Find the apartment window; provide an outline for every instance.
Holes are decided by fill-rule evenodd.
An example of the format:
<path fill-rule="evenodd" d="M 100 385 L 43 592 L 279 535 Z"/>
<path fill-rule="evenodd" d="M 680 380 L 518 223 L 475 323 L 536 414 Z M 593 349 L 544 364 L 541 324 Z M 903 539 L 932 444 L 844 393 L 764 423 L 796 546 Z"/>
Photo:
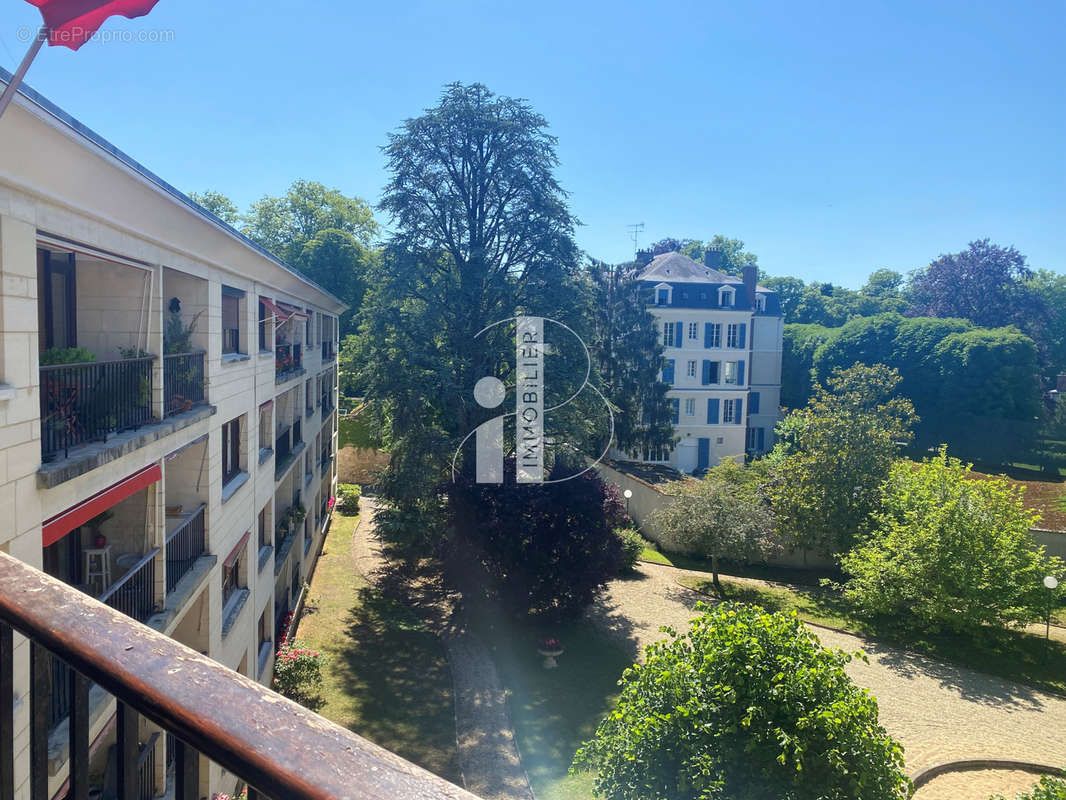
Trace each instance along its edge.
<path fill-rule="evenodd" d="M 670 322 L 663 324 L 663 345 L 666 347 L 671 347 L 675 346 L 675 333 L 676 327 L 674 323 Z"/>
<path fill-rule="evenodd" d="M 314 344 L 313 337 L 313 321 L 312 323 L 313 313 L 311 309 L 306 309 L 305 330 L 305 339 L 308 346 Z"/>
<path fill-rule="evenodd" d="M 727 347 L 731 348 L 735 348 L 739 346 L 739 324 L 729 324 L 727 328 Z"/>
<path fill-rule="evenodd" d="M 273 402 L 272 401 L 262 405 L 259 410 L 259 447 L 261 451 L 269 451 L 273 449 L 272 432 Z"/>
<path fill-rule="evenodd" d="M 229 354 L 241 353 L 241 306 L 245 296 L 243 291 L 223 285 L 222 290 L 222 354 Z"/>
<path fill-rule="evenodd" d="M 659 305 L 667 305 L 669 302 L 669 289 L 662 288 L 657 290 L 656 299 L 656 303 Z"/>
<path fill-rule="evenodd" d="M 732 307 L 734 304 L 734 300 L 735 294 L 733 290 L 729 289 L 722 289 L 720 292 L 719 299 L 720 305 L 724 307 Z"/>
<path fill-rule="evenodd" d="M 724 362 L 724 383 L 735 385 L 738 383 L 738 362 L 734 361 Z"/>
<path fill-rule="evenodd" d="M 723 402 L 723 423 L 735 423 L 735 400 L 728 399 Z"/>
<path fill-rule="evenodd" d="M 696 377 L 696 368 L 697 362 L 694 360 L 688 360 L 686 370 L 686 375 L 689 377 Z"/>
<path fill-rule="evenodd" d="M 705 347 L 710 348 L 721 348 L 721 323 L 711 323 L 707 326 Z"/>
<path fill-rule="evenodd" d="M 270 351 L 270 337 L 268 336 L 269 328 L 272 322 L 272 317 L 262 297 L 258 304 L 258 335 L 259 351 Z"/>
<path fill-rule="evenodd" d="M 765 311 L 766 305 L 766 299 L 765 295 L 757 294 L 756 299 L 756 311 Z"/>
<path fill-rule="evenodd" d="M 270 531 L 270 527 L 268 524 L 268 506 L 264 506 L 259 513 L 257 522 L 258 526 L 259 542 L 260 549 L 272 546 Z"/>
<path fill-rule="evenodd" d="M 272 633 L 271 629 L 270 610 L 269 605 L 259 617 L 258 630 L 258 636 L 259 648 L 262 649 L 264 645 L 270 644 L 272 641 L 271 637 Z"/>
<path fill-rule="evenodd" d="M 75 347 L 77 343 L 76 275 L 75 254 L 69 253 L 61 254 L 38 248 L 37 255 L 40 346 L 41 351 L 53 347 Z"/>
<path fill-rule="evenodd" d="M 313 384 L 313 379 L 309 378 L 306 382 L 305 387 L 305 403 L 307 416 L 313 413 L 315 405 L 314 401 Z"/>
<path fill-rule="evenodd" d="M 670 451 L 668 448 L 654 448 L 652 449 L 646 449 L 643 451 L 644 461 L 656 463 L 665 463 L 669 461 Z"/>
<path fill-rule="evenodd" d="M 223 485 L 227 484 L 241 473 L 241 449 L 240 445 L 241 431 L 241 418 L 239 417 L 222 425 L 222 463 Z"/>
<path fill-rule="evenodd" d="M 694 322 L 690 322 L 688 325 L 688 339 L 693 341 L 697 340 L 698 336 L 698 323 Z"/>
<path fill-rule="evenodd" d="M 685 416 L 695 416 L 695 398 L 687 398 L 685 401 Z"/>
<path fill-rule="evenodd" d="M 244 588 L 241 572 L 244 543 L 247 537 L 243 537 L 242 541 L 226 560 L 223 565 L 222 576 L 222 598 L 224 607 L 237 590 Z"/>

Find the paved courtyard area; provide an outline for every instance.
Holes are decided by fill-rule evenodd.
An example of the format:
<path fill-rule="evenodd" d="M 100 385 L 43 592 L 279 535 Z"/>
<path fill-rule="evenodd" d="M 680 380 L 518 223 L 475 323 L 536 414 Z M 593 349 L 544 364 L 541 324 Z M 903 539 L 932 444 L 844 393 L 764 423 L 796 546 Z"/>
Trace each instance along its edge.
<path fill-rule="evenodd" d="M 879 644 L 854 635 L 813 627 L 824 645 L 849 651 L 864 650 L 870 663 L 855 660 L 847 668 L 851 677 L 878 698 L 882 725 L 904 745 L 909 773 L 949 760 L 985 758 L 1011 759 L 1066 765 L 1066 700 L 975 671 Z M 658 629 L 665 624 L 684 631 L 696 602 L 707 597 L 677 584 L 682 575 L 702 575 L 664 566 L 641 564 L 636 577 L 614 581 L 599 602 L 588 612 L 588 618 L 619 643 L 637 653 L 652 642 L 665 637 Z M 1036 782 L 1036 777 L 1022 773 L 989 770 L 941 776 L 916 793 L 916 800 L 986 800 L 992 792 L 1013 793 Z"/>

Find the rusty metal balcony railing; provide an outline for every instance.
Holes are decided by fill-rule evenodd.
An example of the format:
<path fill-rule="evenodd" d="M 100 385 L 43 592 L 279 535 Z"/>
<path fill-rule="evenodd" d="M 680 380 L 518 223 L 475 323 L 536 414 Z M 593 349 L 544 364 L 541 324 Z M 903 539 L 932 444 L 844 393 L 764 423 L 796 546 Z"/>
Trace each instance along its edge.
<path fill-rule="evenodd" d="M 473 795 L 338 726 L 203 655 L 119 613 L 71 587 L 6 554 L 0 552 L 0 800 L 15 797 L 15 774 L 26 774 L 25 766 L 15 769 L 16 746 L 21 758 L 29 758 L 29 797 L 48 798 L 49 652 L 68 664 L 72 698 L 68 765 L 70 797 L 86 798 L 89 790 L 89 688 L 92 681 L 116 698 L 117 796 L 135 797 L 145 773 L 144 748 L 138 749 L 138 724 L 140 715 L 174 736 L 175 800 L 198 799 L 200 753 L 250 785 L 248 800 L 385 800 L 477 800 Z M 30 639 L 29 747 L 15 739 L 15 704 L 13 628 Z"/>
<path fill-rule="evenodd" d="M 206 504 L 201 504 L 197 510 L 167 537 L 165 542 L 166 560 L 166 593 L 173 592 L 178 583 L 188 572 L 205 551 L 205 516 Z"/>
<path fill-rule="evenodd" d="M 156 612 L 158 605 L 155 599 L 155 558 L 161 549 L 155 548 L 142 557 L 126 574 L 121 577 L 100 596 L 99 600 L 118 611 L 143 623 Z"/>
<path fill-rule="evenodd" d="M 138 358 L 46 366 L 40 366 L 40 397 L 42 460 L 51 461 L 60 451 L 69 456 L 69 448 L 89 442 L 103 439 L 109 434 L 136 428 L 152 421 L 153 356 Z"/>

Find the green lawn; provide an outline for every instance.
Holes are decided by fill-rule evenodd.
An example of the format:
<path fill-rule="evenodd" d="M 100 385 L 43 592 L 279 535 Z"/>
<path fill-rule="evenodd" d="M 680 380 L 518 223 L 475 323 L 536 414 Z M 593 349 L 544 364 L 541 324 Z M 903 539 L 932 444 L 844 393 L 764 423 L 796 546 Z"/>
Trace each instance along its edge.
<path fill-rule="evenodd" d="M 801 619 L 863 635 L 1008 679 L 1059 693 L 1066 693 L 1066 643 L 1053 638 L 1044 659 L 1044 636 L 1016 630 L 1000 631 L 989 629 L 980 636 L 949 634 L 919 634 L 896 628 L 876 627 L 851 615 L 839 595 L 828 590 L 785 585 L 765 586 L 731 580 L 723 575 L 721 579 L 729 599 L 759 605 L 771 611 L 796 611 Z M 711 578 L 683 577 L 681 584 L 716 597 Z"/>
<path fill-rule="evenodd" d="M 508 692 L 509 707 L 520 754 L 537 800 L 589 800 L 592 796 L 593 774 L 585 773 L 572 777 L 567 774 L 573 755 L 582 742 L 591 737 L 600 721 L 612 707 L 618 696 L 617 682 L 632 659 L 619 648 L 599 637 L 588 624 L 578 623 L 537 626 L 516 623 L 497 614 L 478 610 L 476 616 L 479 622 L 478 632 L 490 643 L 501 678 Z M 545 670 L 536 649 L 537 639 L 548 636 L 560 639 L 566 652 L 558 658 L 558 669 Z"/>
<path fill-rule="evenodd" d="M 342 448 L 348 445 L 361 449 L 368 449 L 376 447 L 369 415 L 365 414 L 359 414 L 351 417 L 340 417 L 338 423 L 339 447 Z"/>
<path fill-rule="evenodd" d="M 326 655 L 321 715 L 453 782 L 459 782 L 451 676 L 445 654 L 437 638 L 407 606 L 376 591 L 355 573 L 350 550 L 356 517 L 335 515 L 308 593 L 313 610 L 300 620 L 297 641 Z"/>

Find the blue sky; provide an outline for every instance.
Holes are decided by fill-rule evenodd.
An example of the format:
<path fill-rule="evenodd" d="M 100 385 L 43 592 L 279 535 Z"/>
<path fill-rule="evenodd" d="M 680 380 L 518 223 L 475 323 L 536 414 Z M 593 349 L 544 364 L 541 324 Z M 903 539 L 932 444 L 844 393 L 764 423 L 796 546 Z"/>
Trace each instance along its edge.
<path fill-rule="evenodd" d="M 498 93 L 527 98 L 548 120 L 559 140 L 560 176 L 580 220 L 579 244 L 593 256 L 617 262 L 632 255 L 627 224 L 645 222 L 642 244 L 666 236 L 708 238 L 716 232 L 743 239 L 766 271 L 858 287 L 875 267 L 910 270 L 982 236 L 1018 247 L 1034 265 L 1066 273 L 1066 59 L 1063 54 L 1066 2 L 963 3 L 867 2 L 817 3 L 541 2 L 278 2 L 274 0 L 161 0 L 152 15 L 139 20 L 112 19 L 104 30 L 172 31 L 165 43 L 90 42 L 77 55 L 61 48 L 46 48 L 29 73 L 28 83 L 184 191 L 212 188 L 228 193 L 242 208 L 265 193 L 279 194 L 296 178 L 319 180 L 376 203 L 385 178 L 379 147 L 400 121 L 435 103 L 443 83 L 480 80 Z M 1 0 L 0 64 L 11 70 L 26 47 L 19 29 L 38 24 L 37 10 L 22 0 Z"/>

